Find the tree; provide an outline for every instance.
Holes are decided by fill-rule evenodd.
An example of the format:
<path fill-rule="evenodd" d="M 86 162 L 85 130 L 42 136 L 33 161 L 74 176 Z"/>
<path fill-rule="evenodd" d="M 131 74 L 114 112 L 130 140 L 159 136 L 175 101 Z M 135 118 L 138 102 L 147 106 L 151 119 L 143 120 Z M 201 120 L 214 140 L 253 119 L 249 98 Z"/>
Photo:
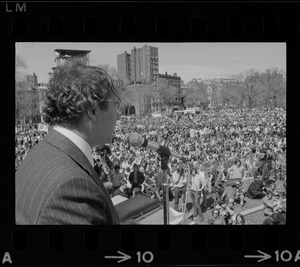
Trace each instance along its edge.
<path fill-rule="evenodd" d="M 219 106 L 221 102 L 221 98 L 220 91 L 221 91 L 220 84 L 219 84 L 214 80 L 212 80 L 210 84 L 211 90 L 211 98 L 212 104 L 214 107 L 218 107 Z"/>
<path fill-rule="evenodd" d="M 156 89 L 157 87 L 158 96 L 163 102 L 164 103 L 170 103 L 178 94 L 178 89 L 175 87 L 169 85 L 168 80 L 164 79 L 158 79 L 157 82 Z"/>
<path fill-rule="evenodd" d="M 279 103 L 283 104 L 286 91 L 286 85 L 285 76 L 283 72 L 276 68 L 272 68 L 274 69 L 268 69 L 263 73 L 261 75 L 262 86 L 263 86 L 265 92 L 266 102 L 274 107 L 277 107 Z"/>
<path fill-rule="evenodd" d="M 239 106 L 242 101 L 242 95 L 241 97 L 240 87 L 237 80 L 235 79 L 231 79 L 233 80 L 224 81 L 222 82 L 222 86 L 220 90 L 219 97 L 220 104 L 223 106 Z"/>
<path fill-rule="evenodd" d="M 19 89 L 20 90 L 16 90 L 16 107 L 15 116 L 17 121 L 22 121 L 26 123 L 27 123 L 33 120 L 33 118 L 40 115 L 39 106 L 39 93 L 37 90 L 33 90 Z"/>
<path fill-rule="evenodd" d="M 156 107 L 161 111 L 167 107 L 171 107 L 174 103 L 175 98 L 179 96 L 179 89 L 169 84 L 169 83 L 168 79 L 162 78 L 160 76 L 160 78 L 156 80 L 153 84 L 148 84 L 143 86 L 147 88 L 145 93 L 144 96 L 146 99 L 148 107 L 147 109 L 149 113 L 151 110 L 151 106 Z"/>
<path fill-rule="evenodd" d="M 27 66 L 26 62 L 24 60 L 20 55 L 16 55 L 15 70 L 16 71 L 15 76 L 15 119 L 17 123 L 22 121 L 23 123 L 27 123 L 35 120 L 34 118 L 40 115 L 39 102 L 40 100 L 39 95 L 39 91 L 31 88 L 32 87 L 30 83 L 26 81 L 26 77 L 25 73 Z"/>
<path fill-rule="evenodd" d="M 197 104 L 200 100 L 198 97 L 197 90 L 197 88 L 191 88 L 193 87 L 189 88 L 188 88 L 185 90 L 184 99 L 185 106 L 196 106 Z"/>
<path fill-rule="evenodd" d="M 121 91 L 121 95 L 120 95 L 122 99 L 124 108 L 125 109 L 127 110 L 127 114 L 125 115 L 129 115 L 130 107 L 135 105 L 136 102 L 138 98 L 137 92 L 135 87 L 134 89 L 134 86 L 127 86 Z"/>
<path fill-rule="evenodd" d="M 261 79 L 258 71 L 256 71 L 253 69 L 246 71 L 240 75 L 238 76 L 239 88 L 240 92 L 241 90 L 241 100 L 244 101 L 244 99 L 247 103 L 249 108 L 251 108 L 254 106 L 256 106 L 260 95 L 261 95 L 262 91 L 261 83 Z"/>
<path fill-rule="evenodd" d="M 18 121 L 22 118 L 24 118 L 25 120 L 24 107 L 28 106 L 28 100 L 23 94 L 22 90 L 28 89 L 26 88 L 26 84 L 27 85 L 25 81 L 24 71 L 26 70 L 27 66 L 24 60 L 21 56 L 17 54 L 16 56 L 15 67 L 15 117 L 16 121 Z"/>
<path fill-rule="evenodd" d="M 23 82 L 25 81 L 24 72 L 26 70 L 27 66 L 26 62 L 24 60 L 21 56 L 17 54 L 16 56 L 15 69 L 15 75 L 16 89 L 22 88 L 21 87 Z"/>
<path fill-rule="evenodd" d="M 278 106 L 285 107 L 286 105 L 286 78 L 285 73 L 283 73 L 282 90 L 279 91 L 278 94 L 277 102 Z"/>
<path fill-rule="evenodd" d="M 122 100 L 122 105 L 123 113 L 126 113 L 127 110 L 127 115 L 129 114 L 129 110 L 132 105 L 133 107 L 135 102 L 137 98 L 137 97 L 136 93 L 133 88 L 128 85 L 130 85 L 130 81 L 128 79 L 124 79 L 120 77 L 115 67 L 111 66 L 107 63 L 105 64 L 98 64 L 97 66 L 105 70 L 110 75 L 114 82 L 116 90 L 121 98 Z"/>
<path fill-rule="evenodd" d="M 98 64 L 97 66 L 105 70 L 110 75 L 113 80 L 117 80 L 121 78 L 118 75 L 118 73 L 115 67 L 111 66 L 107 63 L 105 64 Z"/>
<path fill-rule="evenodd" d="M 185 105 L 196 106 L 203 106 L 207 105 L 208 101 L 208 86 L 202 81 L 198 80 L 195 78 L 192 79 L 192 80 L 187 83 L 187 88 L 184 95 L 185 98 L 184 99 Z"/>
<path fill-rule="evenodd" d="M 147 113 L 151 113 L 151 100 L 154 99 L 155 95 L 155 86 L 152 84 L 142 84 L 138 86 L 141 93 L 137 96 L 141 98 L 140 101 L 145 104 L 143 106 L 145 107 L 144 110 Z"/>
<path fill-rule="evenodd" d="M 208 95 L 213 106 L 229 106 L 240 107 L 246 105 L 251 108 L 258 106 L 269 106 L 271 103 L 273 107 L 286 106 L 286 80 L 285 73 L 277 68 L 267 69 L 265 72 L 261 73 L 253 69 L 244 72 L 236 75 L 232 75 L 229 79 L 217 81 L 215 80 L 211 80 L 207 83 L 195 78 L 188 82 L 184 94 L 186 105 L 197 106 L 200 99 L 200 104 L 207 103 Z"/>

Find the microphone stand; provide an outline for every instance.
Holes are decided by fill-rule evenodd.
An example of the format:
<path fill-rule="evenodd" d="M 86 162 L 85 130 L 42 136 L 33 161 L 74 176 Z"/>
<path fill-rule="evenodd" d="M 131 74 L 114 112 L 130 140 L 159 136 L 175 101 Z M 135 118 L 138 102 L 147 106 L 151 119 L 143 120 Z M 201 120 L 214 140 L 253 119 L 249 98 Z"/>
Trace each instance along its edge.
<path fill-rule="evenodd" d="M 164 225 L 169 225 L 169 186 L 167 176 L 164 172 L 164 180 L 162 184 L 163 194 L 163 215 Z M 159 153 L 161 157 L 161 168 L 163 172 L 167 169 L 168 169 L 168 161 L 170 157 L 170 155 L 162 153 Z"/>
<path fill-rule="evenodd" d="M 275 152 L 274 154 L 275 168 L 275 181 L 279 180 L 278 179 L 277 174 L 277 167 L 276 163 L 277 159 L 277 155 Z"/>
<path fill-rule="evenodd" d="M 187 181 L 187 185 L 185 197 L 183 207 L 183 212 L 182 225 L 184 224 L 185 216 L 186 207 L 188 194 L 190 193 L 190 190 L 189 185 L 191 176 L 190 169 L 190 165 L 189 163 L 187 164 L 188 168 Z"/>

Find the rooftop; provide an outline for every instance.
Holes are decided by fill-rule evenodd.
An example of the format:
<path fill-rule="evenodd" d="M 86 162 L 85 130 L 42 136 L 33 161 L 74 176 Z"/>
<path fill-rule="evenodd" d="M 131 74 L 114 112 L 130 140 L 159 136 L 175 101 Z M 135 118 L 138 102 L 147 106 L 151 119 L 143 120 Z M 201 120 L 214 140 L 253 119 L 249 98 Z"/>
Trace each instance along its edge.
<path fill-rule="evenodd" d="M 90 50 L 79 50 L 63 49 L 55 49 L 57 50 L 53 50 L 63 56 L 66 55 L 75 56 L 79 55 L 83 55 L 83 54 L 85 55 L 91 52 Z"/>

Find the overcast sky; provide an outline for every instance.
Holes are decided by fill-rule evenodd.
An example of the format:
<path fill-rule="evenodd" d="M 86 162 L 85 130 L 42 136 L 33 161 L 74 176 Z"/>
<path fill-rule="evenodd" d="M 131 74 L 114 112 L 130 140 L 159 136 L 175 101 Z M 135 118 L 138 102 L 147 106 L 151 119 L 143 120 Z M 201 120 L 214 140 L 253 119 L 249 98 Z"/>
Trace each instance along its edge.
<path fill-rule="evenodd" d="M 117 55 L 127 51 L 129 54 L 133 47 L 139 48 L 145 45 L 145 44 L 158 47 L 159 59 L 159 73 L 163 73 L 167 72 L 172 75 L 175 71 L 186 83 L 193 78 L 209 79 L 210 78 L 224 78 L 235 75 L 250 69 L 254 69 L 263 72 L 268 68 L 272 68 L 276 67 L 286 72 L 286 43 L 16 43 L 16 53 L 22 57 L 27 65 L 26 74 L 36 73 L 39 83 L 48 82 L 48 74 L 55 65 L 55 49 L 68 49 L 91 50 L 90 57 L 90 65 L 107 64 L 117 68 Z"/>

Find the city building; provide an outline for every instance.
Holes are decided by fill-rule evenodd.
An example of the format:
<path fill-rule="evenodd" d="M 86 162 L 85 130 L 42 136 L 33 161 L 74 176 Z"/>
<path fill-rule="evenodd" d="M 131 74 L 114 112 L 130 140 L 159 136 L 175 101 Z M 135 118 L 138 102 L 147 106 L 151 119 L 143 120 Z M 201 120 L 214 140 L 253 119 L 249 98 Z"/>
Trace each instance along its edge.
<path fill-rule="evenodd" d="M 38 79 L 36 74 L 34 72 L 33 75 L 26 75 L 24 81 L 18 82 L 16 83 L 15 100 L 15 116 L 16 124 L 23 124 L 23 125 L 27 123 L 38 122 L 40 119 L 39 100 Z"/>
<path fill-rule="evenodd" d="M 167 82 L 168 86 L 177 88 L 179 91 L 181 87 L 181 77 L 177 76 L 177 73 L 172 74 L 174 75 L 169 75 L 166 71 L 165 74 L 159 74 L 158 77 L 159 80 L 165 80 Z"/>
<path fill-rule="evenodd" d="M 131 51 L 130 56 L 125 50 L 125 52 L 117 56 L 118 68 L 118 73 L 123 79 L 126 78 L 132 82 L 147 83 L 151 83 L 157 80 L 159 72 L 158 47 L 155 47 L 146 45 L 141 48 L 134 47 Z"/>
<path fill-rule="evenodd" d="M 48 84 L 46 83 L 40 83 L 38 84 L 39 102 L 40 119 L 40 122 L 44 122 L 43 108 L 45 99 L 46 97 L 46 93 L 48 89 Z"/>
<path fill-rule="evenodd" d="M 27 89 L 37 89 L 38 85 L 37 76 L 34 72 L 33 75 L 26 75 L 26 83 L 27 81 L 29 88 Z"/>
<path fill-rule="evenodd" d="M 166 71 L 165 74 L 159 74 L 158 77 L 156 84 L 161 84 L 159 85 L 165 86 L 171 90 L 176 87 L 177 91 L 176 93 L 173 97 L 171 93 L 168 98 L 164 99 L 161 99 L 157 98 L 152 100 L 151 105 L 154 112 L 154 113 L 160 111 L 159 113 L 164 112 L 171 113 L 172 111 L 179 110 L 183 108 L 183 100 L 181 86 L 181 77 L 179 77 L 176 72 L 172 75 L 169 75 Z"/>
<path fill-rule="evenodd" d="M 130 53 L 129 55 L 126 51 L 123 53 L 118 55 L 117 58 L 117 68 L 119 76 L 124 80 L 132 81 L 131 80 L 131 70 Z"/>
<path fill-rule="evenodd" d="M 151 112 L 154 113 L 170 113 L 175 110 L 183 109 L 183 98 L 181 89 L 182 79 L 175 73 L 171 75 L 167 73 L 159 74 L 159 67 L 158 48 L 151 46 L 145 45 L 140 48 L 133 47 L 130 54 L 125 51 L 121 54 L 117 55 L 118 71 L 118 75 L 124 80 L 130 81 L 133 87 L 133 91 L 138 91 L 134 101 L 135 112 L 137 115 Z M 150 94 L 139 93 L 138 87 L 143 84 L 151 86 L 147 89 Z"/>

